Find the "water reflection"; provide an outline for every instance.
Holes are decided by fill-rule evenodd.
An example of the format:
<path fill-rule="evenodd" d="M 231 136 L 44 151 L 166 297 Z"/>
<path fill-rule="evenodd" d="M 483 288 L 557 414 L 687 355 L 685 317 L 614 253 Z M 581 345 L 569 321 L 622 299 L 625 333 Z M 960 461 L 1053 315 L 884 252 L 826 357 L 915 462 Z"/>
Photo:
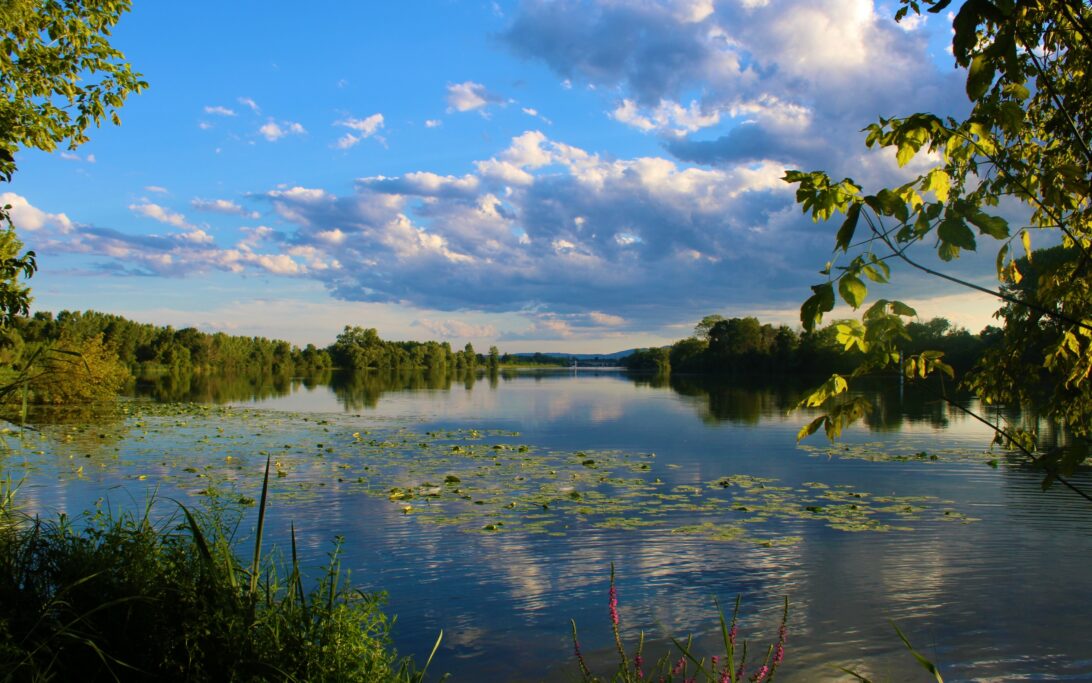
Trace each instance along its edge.
<path fill-rule="evenodd" d="M 335 534 L 346 537 L 344 564 L 363 588 L 388 590 L 399 650 L 426 657 L 440 628 L 446 633 L 434 670 L 460 673 L 462 680 L 564 680 L 567 663 L 569 618 L 577 620 L 589 658 L 610 662 L 612 642 L 606 611 L 606 586 L 611 562 L 619 568 L 619 592 L 627 642 L 646 630 L 657 655 L 670 648 L 665 636 L 695 632 L 701 653 L 712 653 L 718 627 L 712 597 L 726 604 L 743 592 L 746 631 L 756 644 L 775 634 L 781 595 L 792 598 L 790 654 L 784 680 L 820 680 L 830 664 L 853 665 L 903 681 L 918 671 L 886 622 L 893 617 L 929 653 L 955 669 L 956 679 L 1033 677 L 1046 670 L 1076 679 L 1090 673 L 1084 614 L 1056 609 L 1061 605 L 1092 604 L 1092 583 L 1084 570 L 1092 551 L 1089 512 L 1058 487 L 1043 495 L 1038 489 L 1039 473 L 1001 461 L 995 470 L 982 459 L 895 462 L 811 457 L 793 445 L 801 416 L 784 417 L 811 383 L 724 381 L 693 377 L 643 377 L 612 373 L 543 372 L 482 374 L 370 373 L 354 377 L 238 379 L 215 384 L 203 377 L 165 381 L 152 393 L 284 409 L 289 398 L 300 412 L 195 408 L 138 418 L 70 416 L 30 434 L 20 459 L 42 450 L 43 485 L 25 489 L 34 506 L 82 506 L 118 486 L 139 502 L 144 486 L 162 485 L 161 493 L 191 502 L 213 473 L 238 471 L 238 482 L 254 498 L 266 450 L 285 463 L 285 476 L 276 479 L 268 524 L 270 542 L 284 542 L 293 523 L 306 567 L 320 566 Z M 808 481 L 877 496 L 935 496 L 981 520 L 971 524 L 939 519 L 916 524 L 911 532 L 862 533 L 837 530 L 807 517 L 774 516 L 753 526 L 755 536 L 801 539 L 785 546 L 673 534 L 675 528 L 706 517 L 736 518 L 728 507 L 676 508 L 671 523 L 648 529 L 596 527 L 594 511 L 557 517 L 557 535 L 510 530 L 486 534 L 428 522 L 424 508 L 442 504 L 419 496 L 413 514 L 404 514 L 376 469 L 409 467 L 366 439 L 388 443 L 407 437 L 388 416 L 413 416 L 412 433 L 480 428 L 486 453 L 491 442 L 532 445 L 527 456 L 507 449 L 506 463 L 527 458 L 526 471 L 494 469 L 529 478 L 551 453 L 613 448 L 625 453 L 656 454 L 647 477 L 662 478 L 663 496 L 676 496 L 680 485 L 703 487 L 723 475 L 741 473 L 771 478 L 771 486 L 801 487 Z M 988 430 L 929 396 L 883 384 L 869 390 L 877 409 L 866 424 L 878 449 L 934 450 L 989 442 Z M 443 468 L 464 466 L 447 443 L 420 449 L 415 437 L 406 448 L 414 461 L 444 460 Z M 99 419 L 115 419 L 115 429 L 96 428 Z M 374 429 L 361 444 L 351 435 Z M 492 456 L 480 465 L 494 471 Z M 87 477 L 72 474 L 83 463 Z"/>

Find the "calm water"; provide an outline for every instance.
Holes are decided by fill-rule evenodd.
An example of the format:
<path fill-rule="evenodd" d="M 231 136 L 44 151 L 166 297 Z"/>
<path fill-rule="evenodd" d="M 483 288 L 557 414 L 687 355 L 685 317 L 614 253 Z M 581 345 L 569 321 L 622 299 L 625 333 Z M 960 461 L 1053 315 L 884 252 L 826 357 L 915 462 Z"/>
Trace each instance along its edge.
<path fill-rule="evenodd" d="M 433 666 L 462 680 L 568 680 L 571 676 L 569 619 L 577 620 L 584 650 L 607 672 L 612 648 L 607 609 L 609 566 L 615 563 L 626 638 L 645 630 L 652 656 L 666 650 L 665 636 L 695 633 L 699 652 L 714 653 L 717 597 L 724 605 L 743 594 L 742 633 L 764 647 L 775 635 L 782 595 L 792 602 L 784 680 L 844 680 L 835 666 L 848 666 L 877 680 L 925 680 L 888 623 L 893 619 L 923 653 L 941 663 L 946 680 L 1092 680 L 1092 647 L 1087 638 L 1092 600 L 1092 507 L 1059 487 L 1041 493 L 1039 476 L 1003 453 L 985 453 L 991 436 L 984 427 L 936 402 L 892 389 L 874 394 L 882 409 L 830 452 L 819 435 L 798 448 L 794 436 L 808 414 L 788 412 L 800 389 L 676 379 L 669 383 L 629 378 L 619 373 L 558 372 L 454 382 L 416 377 L 304 386 L 301 382 L 226 392 L 187 384 L 182 394 L 230 401 L 180 409 L 133 400 L 114 418 L 44 426 L 39 434 L 9 435 L 5 470 L 28 474 L 20 496 L 30 509 L 80 511 L 104 496 L 114 507 L 141 503 L 156 484 L 160 495 L 199 500 L 211 482 L 254 497 L 267 452 L 276 462 L 270 536 L 283 545 L 293 521 L 310 565 L 320 564 L 336 535 L 344 536 L 344 563 L 362 587 L 387 590 L 398 650 L 424 657 L 441 628 L 445 637 Z"/>

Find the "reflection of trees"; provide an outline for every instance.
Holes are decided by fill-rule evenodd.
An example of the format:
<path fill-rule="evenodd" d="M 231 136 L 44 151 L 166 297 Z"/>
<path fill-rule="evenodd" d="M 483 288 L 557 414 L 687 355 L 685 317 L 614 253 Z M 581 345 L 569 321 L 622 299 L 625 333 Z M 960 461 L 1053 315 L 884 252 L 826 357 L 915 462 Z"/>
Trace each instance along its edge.
<path fill-rule="evenodd" d="M 371 370 L 363 372 L 335 374 L 330 384 L 345 410 L 352 411 L 375 408 L 383 394 L 389 392 L 432 390 L 450 390 L 454 381 L 461 382 L 467 390 L 471 390 L 477 379 L 477 373 L 471 370 L 454 372 L 437 369 L 432 371 L 417 369 L 392 369 L 390 370 Z"/>
<path fill-rule="evenodd" d="M 704 422 L 729 421 L 756 425 L 763 416 L 782 412 L 795 406 L 808 385 L 806 381 L 782 378 L 725 377 L 672 375 L 666 384 L 678 394 L 698 399 L 700 413 Z M 637 384 L 646 383 L 637 378 L 633 378 Z"/>
<path fill-rule="evenodd" d="M 254 373 L 234 374 L 218 374 L 184 372 L 163 374 L 154 378 L 137 381 L 136 394 L 164 402 L 174 402 L 185 401 L 215 403 L 264 399 L 290 394 L 293 388 L 294 378 L 289 374 Z M 327 369 L 304 379 L 303 384 L 309 388 L 330 382 L 331 373 Z"/>

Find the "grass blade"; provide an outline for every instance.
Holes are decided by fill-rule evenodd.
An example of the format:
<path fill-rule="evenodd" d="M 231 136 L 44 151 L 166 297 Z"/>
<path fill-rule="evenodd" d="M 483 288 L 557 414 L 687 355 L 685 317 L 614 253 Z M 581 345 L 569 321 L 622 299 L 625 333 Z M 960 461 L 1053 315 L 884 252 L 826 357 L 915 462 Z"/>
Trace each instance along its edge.
<path fill-rule="evenodd" d="M 258 514 L 258 518 L 250 579 L 250 593 L 252 600 L 257 591 L 261 555 L 262 537 L 263 533 L 269 483 L 269 476 L 271 464 L 271 456 L 267 456 L 267 461 L 265 470 Z"/>
<path fill-rule="evenodd" d="M 930 672 L 938 683 L 944 683 L 943 679 L 938 669 L 935 664 L 917 652 L 904 634 L 892 620 L 891 624 L 900 638 L 910 652 L 915 658 L 921 666 Z"/>

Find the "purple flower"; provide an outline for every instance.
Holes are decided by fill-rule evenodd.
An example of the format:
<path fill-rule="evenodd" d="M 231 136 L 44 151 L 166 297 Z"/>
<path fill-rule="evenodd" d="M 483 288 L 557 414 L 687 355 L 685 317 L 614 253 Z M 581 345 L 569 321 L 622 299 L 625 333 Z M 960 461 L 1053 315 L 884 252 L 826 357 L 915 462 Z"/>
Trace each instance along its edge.
<path fill-rule="evenodd" d="M 759 683 L 764 680 L 769 670 L 767 666 L 763 665 L 758 671 L 751 679 L 754 683 Z"/>
<path fill-rule="evenodd" d="M 643 678 L 643 673 L 642 669 L 643 663 L 643 656 L 639 653 L 635 655 L 634 660 L 635 667 L 637 674 L 638 679 Z"/>
<path fill-rule="evenodd" d="M 774 656 L 773 661 L 774 666 L 780 665 L 783 660 L 784 656 L 784 646 L 782 642 L 779 642 L 776 647 Z"/>
<path fill-rule="evenodd" d="M 731 645 L 734 645 L 736 641 L 737 631 L 737 626 L 733 623 L 729 632 L 729 641 Z"/>
<path fill-rule="evenodd" d="M 619 625 L 619 618 L 617 608 L 618 604 L 616 587 L 612 583 L 609 592 L 609 606 L 612 623 L 615 627 Z"/>
<path fill-rule="evenodd" d="M 685 657 L 680 657 L 675 666 L 672 670 L 672 675 L 678 675 L 684 671 L 686 667 L 686 661 Z"/>

